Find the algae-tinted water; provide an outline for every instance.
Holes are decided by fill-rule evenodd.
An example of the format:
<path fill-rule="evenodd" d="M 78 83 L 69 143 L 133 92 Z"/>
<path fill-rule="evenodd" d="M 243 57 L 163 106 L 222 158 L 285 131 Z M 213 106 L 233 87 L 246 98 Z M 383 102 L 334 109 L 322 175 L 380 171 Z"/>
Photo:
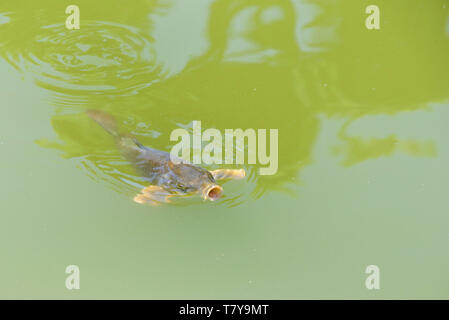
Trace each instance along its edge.
<path fill-rule="evenodd" d="M 65 9 L 72 2 L 43 0 L 0 3 L 0 87 L 2 114 L 0 121 L 0 187 L 0 298 L 287 298 L 449 298 L 449 205 L 446 194 L 449 186 L 449 126 L 449 4 L 446 0 L 420 1 L 248 1 L 234 0 L 198 1 L 79 1 L 81 29 L 67 30 Z M 203 128 L 279 129 L 279 167 L 276 176 L 258 176 L 259 165 L 244 164 L 249 174 L 246 180 L 226 182 L 224 199 L 210 204 L 196 197 L 173 205 L 150 207 L 132 203 L 132 198 L 144 183 L 117 151 L 112 138 L 85 116 L 84 110 L 95 108 L 114 114 L 122 128 L 147 145 L 168 152 L 173 145 L 169 134 L 178 127 L 190 130 L 193 120 L 200 120 Z M 380 7 L 380 30 L 370 30 L 365 27 L 365 8 L 373 3 Z M 66 266 L 76 265 L 80 267 L 81 290 L 66 290 Z M 380 290 L 367 290 L 365 268 L 376 264 L 380 270 Z"/>

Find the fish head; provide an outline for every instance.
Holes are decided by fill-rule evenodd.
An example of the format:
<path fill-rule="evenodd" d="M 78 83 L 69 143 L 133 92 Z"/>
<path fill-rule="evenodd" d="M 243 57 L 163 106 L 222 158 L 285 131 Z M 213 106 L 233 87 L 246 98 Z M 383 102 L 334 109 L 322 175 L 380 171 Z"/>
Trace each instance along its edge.
<path fill-rule="evenodd" d="M 215 201 L 220 198 L 223 192 L 223 188 L 217 184 L 214 178 L 210 172 L 202 168 L 189 164 L 182 163 L 177 165 L 169 164 L 171 170 L 175 176 L 174 187 L 178 190 L 184 193 L 200 193 L 205 200 Z"/>

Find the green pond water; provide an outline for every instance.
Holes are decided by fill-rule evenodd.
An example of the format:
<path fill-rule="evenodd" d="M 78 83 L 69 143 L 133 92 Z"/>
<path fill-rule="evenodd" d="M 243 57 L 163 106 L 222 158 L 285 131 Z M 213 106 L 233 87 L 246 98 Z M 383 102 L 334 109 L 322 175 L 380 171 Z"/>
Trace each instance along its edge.
<path fill-rule="evenodd" d="M 1 1 L 0 6 L 0 155 L 0 298 L 250 299 L 349 298 L 449 298 L 449 125 L 449 2 L 445 0 L 363 0 L 317 1 L 233 0 L 121 1 L 117 0 L 37 1 Z M 121 156 L 110 136 L 84 114 L 87 109 L 100 109 L 114 115 L 122 128 L 146 145 L 168 152 L 173 145 L 169 135 L 176 127 L 191 130 L 193 120 L 200 120 L 203 128 L 278 129 L 278 172 L 272 176 L 257 174 L 261 164 L 245 164 L 247 178 L 224 183 L 224 197 L 216 202 L 205 202 L 199 197 L 188 198 L 173 205 L 142 206 L 131 200 L 145 183 Z M 73 3 L 80 7 L 80 30 L 67 30 L 65 8 Z M 380 30 L 367 30 L 365 8 L 373 3 L 380 8 Z M 68 290 L 65 285 L 67 265 L 80 266 L 80 290 Z M 376 264 L 380 270 L 380 290 L 367 290 L 365 267 Z"/>

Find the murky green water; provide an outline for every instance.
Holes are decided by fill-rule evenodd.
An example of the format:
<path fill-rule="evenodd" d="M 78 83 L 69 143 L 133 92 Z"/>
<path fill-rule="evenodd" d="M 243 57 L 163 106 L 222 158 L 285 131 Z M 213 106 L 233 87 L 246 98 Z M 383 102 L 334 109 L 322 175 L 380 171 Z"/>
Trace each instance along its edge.
<path fill-rule="evenodd" d="M 0 89 L 2 113 L 0 120 L 0 178 L 0 298 L 284 298 L 449 298 L 449 206 L 447 195 L 449 184 L 449 128 L 449 4 L 448 0 L 344 1 L 276 1 L 272 0 L 162 1 L 76 1 L 81 13 L 81 29 L 67 30 L 65 9 L 72 1 L 35 1 L 2 1 L 0 8 Z M 192 120 L 201 120 L 203 128 L 275 128 L 279 130 L 279 171 L 273 176 L 258 176 L 259 165 L 245 165 L 249 176 L 244 180 L 224 183 L 225 198 L 211 204 L 194 197 L 176 205 L 153 207 L 139 205 L 131 201 L 143 182 L 116 149 L 112 138 L 85 116 L 84 111 L 91 108 L 107 111 L 144 144 L 168 152 L 173 144 L 168 137 L 175 128 L 191 128 Z M 65 267 L 78 264 L 81 274 L 81 289 L 69 291 L 65 286 Z M 372 3 L 380 7 L 380 30 L 367 30 L 365 8 Z M 380 290 L 367 290 L 365 269 L 369 264 L 380 267 Z"/>

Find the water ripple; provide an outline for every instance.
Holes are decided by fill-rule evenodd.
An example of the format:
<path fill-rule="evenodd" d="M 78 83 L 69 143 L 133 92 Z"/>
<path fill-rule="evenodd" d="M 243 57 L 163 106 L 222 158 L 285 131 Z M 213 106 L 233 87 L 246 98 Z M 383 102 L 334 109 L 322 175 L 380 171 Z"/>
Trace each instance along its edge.
<path fill-rule="evenodd" d="M 135 27 L 116 23 L 101 21 L 83 22 L 80 30 L 67 30 L 64 24 L 56 24 L 44 26 L 34 38 L 31 47 L 14 55 L 10 54 L 6 57 L 10 62 L 21 70 L 32 74 L 38 85 L 50 90 L 77 96 L 97 94 L 126 95 L 135 94 L 141 89 L 149 86 L 153 83 L 159 81 L 159 68 L 155 61 L 152 38 Z"/>

